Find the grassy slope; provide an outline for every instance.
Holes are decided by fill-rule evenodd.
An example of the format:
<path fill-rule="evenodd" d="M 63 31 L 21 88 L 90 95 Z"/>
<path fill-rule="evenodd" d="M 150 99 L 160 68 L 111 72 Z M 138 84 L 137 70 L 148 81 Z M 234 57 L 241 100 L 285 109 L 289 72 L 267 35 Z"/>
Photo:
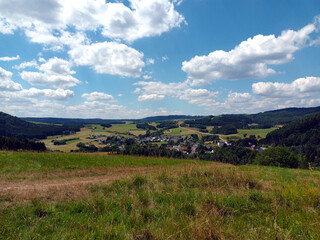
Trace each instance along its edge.
<path fill-rule="evenodd" d="M 85 154 L 81 153 L 77 154 L 45 153 L 32 153 L 26 152 L 22 153 L 10 152 L 0 152 L 0 179 L 13 179 L 11 178 L 19 179 L 19 174 L 22 174 L 25 178 L 26 174 L 43 173 L 48 173 L 56 171 L 84 170 L 97 168 L 100 169 L 114 167 L 152 166 L 169 166 L 190 163 L 194 163 L 197 161 L 185 160 L 177 160 L 166 158 L 152 158 L 118 155 L 96 154 Z"/>
<path fill-rule="evenodd" d="M 116 181 L 111 185 L 89 187 L 90 195 L 75 201 L 52 201 L 34 200 L 30 202 L 15 202 L 14 198 L 6 197 L 0 198 L 0 238 L 5 239 L 141 239 L 303 239 L 320 239 L 320 173 L 304 170 L 283 169 L 271 167 L 247 166 L 237 167 L 206 164 L 186 168 L 166 170 L 144 176 L 135 176 L 128 180 Z M 160 160 L 147 158 L 117 157 L 111 156 L 104 161 L 105 156 L 101 157 L 93 155 L 72 155 L 52 154 L 44 155 L 16 153 L 1 153 L 1 175 L 11 172 L 55 171 L 56 169 L 83 168 L 126 165 L 171 164 L 178 160 Z M 20 164 L 24 167 L 17 168 Z"/>

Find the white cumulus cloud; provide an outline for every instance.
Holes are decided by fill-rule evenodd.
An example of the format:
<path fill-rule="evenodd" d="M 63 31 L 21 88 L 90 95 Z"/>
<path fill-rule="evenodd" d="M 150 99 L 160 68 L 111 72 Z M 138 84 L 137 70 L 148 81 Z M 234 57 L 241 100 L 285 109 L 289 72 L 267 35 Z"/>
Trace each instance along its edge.
<path fill-rule="evenodd" d="M 145 94 L 143 95 L 142 95 L 138 97 L 138 101 L 159 101 L 164 99 L 165 97 L 164 95 L 152 94 Z"/>
<path fill-rule="evenodd" d="M 114 101 L 114 97 L 111 95 L 105 93 L 97 92 L 93 92 L 91 93 L 86 93 L 82 94 L 82 97 L 85 98 L 90 101 Z"/>
<path fill-rule="evenodd" d="M 102 73 L 107 74 L 124 76 L 129 77 L 133 77 L 138 78 L 142 73 L 142 69 L 145 65 L 142 59 L 144 55 L 140 52 L 124 44 L 113 42 L 102 42 L 89 45 L 83 45 L 73 49 L 68 52 L 74 62 L 79 66 L 93 66 L 93 67 L 97 73 Z"/>
<path fill-rule="evenodd" d="M 20 58 L 20 56 L 18 55 L 15 57 L 0 57 L 0 61 L 13 61 L 21 59 Z"/>
<path fill-rule="evenodd" d="M 213 92 L 209 90 L 205 89 L 194 89 L 190 86 L 188 82 L 182 82 L 174 83 L 176 82 L 169 83 L 157 82 L 149 81 L 151 82 L 141 81 L 133 84 L 140 87 L 135 89 L 134 93 L 139 94 L 138 101 L 156 101 L 163 100 L 166 96 L 179 99 L 188 101 L 189 103 L 194 104 L 201 106 L 204 106 L 210 103 L 218 96 L 218 92 Z"/>
<path fill-rule="evenodd" d="M 18 83 L 13 82 L 12 79 L 12 73 L 0 67 L 0 91 L 18 91 L 22 89 L 22 86 Z"/>
<path fill-rule="evenodd" d="M 271 98 L 291 98 L 304 97 L 308 97 L 312 95 L 319 95 L 320 91 L 320 77 L 307 77 L 305 78 L 300 78 L 296 80 L 291 83 L 284 83 L 274 82 L 276 83 L 268 82 L 260 82 L 252 84 L 252 90 L 255 94 L 266 97 Z"/>
<path fill-rule="evenodd" d="M 80 81 L 72 76 L 76 71 L 71 70 L 72 64 L 65 60 L 55 57 L 50 59 L 46 62 L 37 67 L 41 72 L 36 72 L 24 71 L 20 74 L 21 78 L 26 81 L 33 85 L 37 85 L 58 88 L 67 88 L 72 87 L 80 83 Z"/>
<path fill-rule="evenodd" d="M 15 0 L 2 0 L 0 3 L 0 32 L 6 34 L 11 34 L 18 28 L 23 29 L 32 42 L 50 44 L 59 42 L 60 38 L 64 31 L 68 31 L 68 28 L 72 27 L 81 32 L 90 31 L 101 31 L 104 36 L 111 38 L 124 40 L 130 42 L 140 38 L 159 35 L 181 25 L 185 21 L 183 16 L 176 11 L 173 3 L 169 0 L 129 0 L 128 6 L 121 2 L 107 2 L 103 0 L 67 0 L 31 0 L 27 1 Z M 56 34 L 56 30 L 61 34 Z"/>
<path fill-rule="evenodd" d="M 297 31 L 291 30 L 283 31 L 280 36 L 270 35 L 266 36 L 262 35 L 257 35 L 242 42 L 232 50 L 228 52 L 221 50 L 214 51 L 206 56 L 196 56 L 189 61 L 182 62 L 182 70 L 186 72 L 193 85 L 206 84 L 218 79 L 232 80 L 248 78 L 263 78 L 276 73 L 276 71 L 267 66 L 285 63 L 293 60 L 294 58 L 293 54 L 300 49 L 307 46 L 311 34 L 319 30 L 319 18 L 316 18 L 315 22 L 308 25 Z"/>

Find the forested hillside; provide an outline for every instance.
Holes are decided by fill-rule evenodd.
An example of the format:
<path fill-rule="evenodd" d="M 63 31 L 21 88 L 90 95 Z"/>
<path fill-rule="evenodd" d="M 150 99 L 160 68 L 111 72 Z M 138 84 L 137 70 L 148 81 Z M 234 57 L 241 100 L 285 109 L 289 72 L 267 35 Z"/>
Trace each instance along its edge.
<path fill-rule="evenodd" d="M 320 113 L 316 114 L 306 118 L 299 120 L 295 121 L 279 129 L 269 133 L 266 137 L 265 141 L 270 144 L 278 145 L 291 146 L 296 146 L 309 144 L 312 145 L 320 145 Z"/>
<path fill-rule="evenodd" d="M 68 135 L 69 134 L 80 130 L 81 124 L 65 124 L 61 125 L 43 124 L 36 124 L 29 122 L 25 121 L 21 119 L 2 112 L 0 112 L 0 136 L 12 137 L 32 139 L 42 139 L 52 135 L 59 135 L 64 134 Z"/>
<path fill-rule="evenodd" d="M 317 163 L 319 166 L 320 162 L 320 113 L 318 113 L 300 120 L 295 121 L 279 129 L 269 133 L 266 137 L 266 139 L 262 140 L 262 143 L 267 144 L 271 144 L 275 146 L 283 146 L 290 147 L 294 150 L 302 153 L 306 156 L 308 161 Z"/>
<path fill-rule="evenodd" d="M 216 116 L 208 116 L 203 118 L 192 120 L 186 120 L 185 123 L 192 127 L 201 128 L 205 126 L 218 126 L 231 125 L 235 128 L 268 128 L 275 125 L 286 124 L 314 113 L 320 112 L 320 107 L 316 107 L 314 108 L 290 108 L 277 110 L 254 114 L 228 114 Z M 258 125 L 251 126 L 249 125 L 253 123 L 258 124 Z"/>
<path fill-rule="evenodd" d="M 8 150 L 13 151 L 22 150 L 41 151 L 45 151 L 46 149 L 46 147 L 44 143 L 38 142 L 30 141 L 26 139 L 21 139 L 8 137 L 4 137 L 0 136 L 0 150 Z"/>
<path fill-rule="evenodd" d="M 319 107 L 307 108 L 289 108 L 283 109 L 264 112 L 263 113 L 253 114 L 249 115 L 253 122 L 261 124 L 274 124 L 272 125 L 280 124 L 284 124 L 289 123 L 295 120 L 300 119 L 308 115 L 320 112 L 320 105 Z"/>

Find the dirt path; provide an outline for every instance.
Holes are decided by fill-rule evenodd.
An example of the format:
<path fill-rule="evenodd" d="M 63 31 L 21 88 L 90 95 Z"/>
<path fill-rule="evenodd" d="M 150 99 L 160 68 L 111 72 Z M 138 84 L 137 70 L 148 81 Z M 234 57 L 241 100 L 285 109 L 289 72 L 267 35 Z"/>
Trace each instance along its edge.
<path fill-rule="evenodd" d="M 99 176 L 86 176 L 78 177 L 78 172 L 75 172 L 75 178 L 69 172 L 67 178 L 34 180 L 32 181 L 28 180 L 18 181 L 0 181 L 0 196 L 28 199 L 41 198 L 55 199 L 80 197 L 80 195 L 88 194 L 88 186 L 93 185 L 99 185 L 112 183 L 115 180 L 128 178 L 133 176 L 136 174 L 142 175 L 153 172 L 165 169 L 171 167 L 155 166 L 150 167 L 129 167 L 109 169 L 104 172 L 98 171 Z"/>

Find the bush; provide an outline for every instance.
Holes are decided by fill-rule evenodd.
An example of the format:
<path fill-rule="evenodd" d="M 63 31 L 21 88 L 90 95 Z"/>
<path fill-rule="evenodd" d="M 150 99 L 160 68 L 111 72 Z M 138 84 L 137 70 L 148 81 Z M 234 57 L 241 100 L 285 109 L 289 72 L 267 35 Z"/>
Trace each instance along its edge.
<path fill-rule="evenodd" d="M 291 152 L 289 148 L 283 147 L 275 147 L 273 148 L 269 148 L 258 154 L 254 161 L 255 164 L 257 164 L 269 166 L 273 166 L 286 167 L 291 168 L 304 167 L 306 162 L 305 157 L 300 154 L 296 154 L 293 152 Z"/>

